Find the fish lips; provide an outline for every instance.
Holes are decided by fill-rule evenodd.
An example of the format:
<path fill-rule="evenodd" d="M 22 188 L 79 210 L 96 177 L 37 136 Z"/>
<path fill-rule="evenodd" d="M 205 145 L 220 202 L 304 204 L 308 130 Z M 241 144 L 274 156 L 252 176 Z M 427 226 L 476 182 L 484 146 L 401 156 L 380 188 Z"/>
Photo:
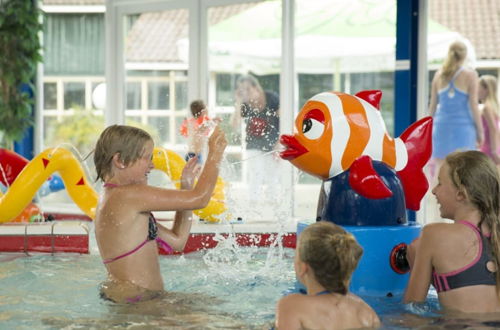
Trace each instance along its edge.
<path fill-rule="evenodd" d="M 281 152 L 280 153 L 280 157 L 285 160 L 292 160 L 309 151 L 294 137 L 296 136 L 288 135 L 281 135 L 280 139 L 280 143 L 287 148 L 285 150 Z"/>

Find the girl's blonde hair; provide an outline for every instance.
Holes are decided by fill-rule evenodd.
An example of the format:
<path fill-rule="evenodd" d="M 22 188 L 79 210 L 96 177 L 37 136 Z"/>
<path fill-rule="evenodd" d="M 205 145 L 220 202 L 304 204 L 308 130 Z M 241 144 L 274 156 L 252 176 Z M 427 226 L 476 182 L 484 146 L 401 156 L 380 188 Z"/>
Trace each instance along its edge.
<path fill-rule="evenodd" d="M 492 107 L 495 113 L 498 113 L 500 109 L 499 108 L 499 104 L 497 96 L 497 79 L 495 76 L 489 75 L 483 75 L 479 77 L 479 82 L 483 88 L 487 91 L 487 95 L 485 101 L 484 99 L 484 104 L 487 104 Z"/>
<path fill-rule="evenodd" d="M 467 47 L 463 42 L 459 41 L 455 41 L 450 45 L 447 56 L 443 64 L 441 71 L 442 73 L 441 78 L 443 82 L 448 82 L 456 71 L 462 64 L 465 60 L 467 56 Z"/>
<path fill-rule="evenodd" d="M 490 229 L 491 235 L 491 244 L 493 256 L 498 270 L 500 263 L 500 181 L 499 173 L 496 166 L 488 156 L 479 151 L 465 151 L 463 152 L 455 152 L 448 155 L 445 160 L 449 167 L 449 175 L 455 187 L 465 195 L 481 214 L 481 219 L 478 225 L 480 230 L 483 223 L 487 224 Z M 500 292 L 500 271 L 496 271 L 497 292 Z"/>
<path fill-rule="evenodd" d="M 141 158 L 144 152 L 145 142 L 152 141 L 152 137 L 145 131 L 136 127 L 121 125 L 113 125 L 106 128 L 101 134 L 96 144 L 94 155 L 94 162 L 97 174 L 96 181 L 109 179 L 112 173 L 112 160 L 114 155 L 118 153 L 120 161 L 126 166 Z"/>
<path fill-rule="evenodd" d="M 318 282 L 329 291 L 339 293 L 345 295 L 347 293 L 352 274 L 356 268 L 363 253 L 363 250 L 352 234 L 346 232 L 343 228 L 328 221 L 320 221 L 306 227 L 304 231 L 300 234 L 298 250 L 300 260 L 304 262 L 310 266 L 314 272 L 315 277 Z"/>

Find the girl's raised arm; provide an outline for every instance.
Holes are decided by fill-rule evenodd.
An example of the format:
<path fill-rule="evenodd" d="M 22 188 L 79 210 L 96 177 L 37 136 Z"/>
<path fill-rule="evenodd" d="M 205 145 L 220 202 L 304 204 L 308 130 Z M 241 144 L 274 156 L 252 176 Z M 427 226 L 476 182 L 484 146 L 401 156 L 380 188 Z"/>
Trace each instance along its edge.
<path fill-rule="evenodd" d="M 222 159 L 227 143 L 224 133 L 217 125 L 208 142 L 209 151 L 205 165 L 197 183 L 193 189 L 183 189 L 179 190 L 173 189 L 167 189 L 145 185 L 138 185 L 132 189 L 128 189 L 124 192 L 123 199 L 132 201 L 137 207 L 137 212 L 162 211 L 177 211 L 194 210 L 204 208 L 209 202 L 217 181 L 220 163 Z"/>

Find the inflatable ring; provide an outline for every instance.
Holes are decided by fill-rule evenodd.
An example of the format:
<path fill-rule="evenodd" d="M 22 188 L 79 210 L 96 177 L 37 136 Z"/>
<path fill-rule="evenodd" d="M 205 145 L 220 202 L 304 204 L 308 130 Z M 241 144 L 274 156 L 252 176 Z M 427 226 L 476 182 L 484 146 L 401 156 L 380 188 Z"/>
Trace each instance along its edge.
<path fill-rule="evenodd" d="M 15 178 L 8 178 L 12 183 L 4 195 L 0 190 L 0 223 L 12 221 L 22 213 L 31 202 L 37 191 L 54 172 L 59 172 L 65 187 L 70 197 L 84 213 L 94 220 L 98 197 L 97 192 L 92 188 L 79 161 L 72 152 L 64 148 L 49 148 L 38 155 L 24 166 Z M 186 163 L 182 157 L 172 151 L 157 147 L 154 152 L 153 161 L 155 168 L 164 172 L 174 181 L 179 189 L 182 170 Z M 224 181 L 219 177 L 209 204 L 203 209 L 193 211 L 201 218 L 210 222 L 220 222 L 220 216 L 227 210 L 224 201 Z"/>
<path fill-rule="evenodd" d="M 181 156 L 174 152 L 160 147 L 155 147 L 153 154 L 153 163 L 155 168 L 164 172 L 174 183 L 179 190 L 182 171 L 186 163 L 186 161 Z M 227 208 L 224 202 L 225 200 L 224 190 L 225 184 L 223 180 L 218 176 L 214 191 L 208 204 L 205 208 L 193 211 L 195 214 L 199 216 L 199 218 L 209 222 L 219 222 L 223 213 L 227 211 Z"/>

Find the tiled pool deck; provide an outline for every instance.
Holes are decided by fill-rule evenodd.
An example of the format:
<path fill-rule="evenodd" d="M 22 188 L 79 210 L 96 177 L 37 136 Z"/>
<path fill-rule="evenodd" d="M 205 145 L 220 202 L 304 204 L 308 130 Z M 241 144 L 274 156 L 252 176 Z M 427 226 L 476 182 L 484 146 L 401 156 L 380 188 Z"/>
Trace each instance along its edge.
<path fill-rule="evenodd" d="M 52 215 L 55 221 L 50 222 L 29 224 L 19 223 L 8 223 L 0 225 L 0 252 L 34 252 L 57 253 L 62 252 L 85 253 L 93 253 L 97 250 L 93 236 L 93 223 L 75 204 L 67 203 L 50 203 L 44 205 L 44 216 Z M 191 235 L 184 252 L 190 252 L 205 248 L 210 248 L 216 246 L 219 235 L 226 236 L 234 233 L 237 242 L 242 245 L 252 245 L 267 246 L 273 243 L 277 237 L 280 237 L 285 247 L 295 248 L 296 232 L 298 219 L 288 221 L 284 223 L 273 220 L 258 219 L 250 216 L 240 221 L 217 223 L 208 223 L 195 219 L 191 231 Z M 445 221 L 439 217 L 439 211 L 434 195 L 429 191 L 423 200 L 421 210 L 416 217 L 420 224 L 424 224 L 432 222 Z M 170 228 L 173 216 L 173 212 L 157 212 L 155 214 L 160 222 Z M 166 254 L 166 252 L 160 250 L 161 253 Z"/>
<path fill-rule="evenodd" d="M 46 218 L 49 214 L 56 220 L 49 222 L 28 224 L 24 223 L 7 223 L 0 225 L 0 252 L 37 252 L 56 253 L 60 252 L 91 253 L 96 250 L 93 234 L 93 222 L 75 206 L 70 204 L 54 204 L 45 206 L 44 213 Z M 228 223 L 208 223 L 201 221 L 196 218 L 191 229 L 191 235 L 186 245 L 184 252 L 190 252 L 205 248 L 211 248 L 217 245 L 218 235 L 226 236 L 234 233 L 237 242 L 241 245 L 248 245 L 269 246 L 280 236 L 284 247 L 295 248 L 295 234 L 297 225 L 295 221 L 290 221 L 284 224 L 271 221 L 245 219 Z M 171 226 L 173 214 L 158 212 L 156 215 L 159 222 L 168 227 Z M 160 250 L 161 254 L 167 254 L 166 251 Z"/>

